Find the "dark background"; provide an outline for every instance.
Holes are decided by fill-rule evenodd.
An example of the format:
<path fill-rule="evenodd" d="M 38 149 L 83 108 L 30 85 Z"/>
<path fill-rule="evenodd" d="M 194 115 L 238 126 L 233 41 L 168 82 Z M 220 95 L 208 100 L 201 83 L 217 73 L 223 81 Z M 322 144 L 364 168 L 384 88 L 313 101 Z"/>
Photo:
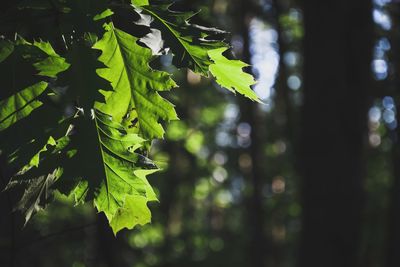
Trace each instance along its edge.
<path fill-rule="evenodd" d="M 160 203 L 152 204 L 153 223 L 130 231 L 121 231 L 115 239 L 103 215 L 96 214 L 92 204 L 74 208 L 71 201 L 61 196 L 44 212 L 40 213 L 23 229 L 17 223 L 19 214 L 9 213 L 9 195 L 0 194 L 0 266 L 147 267 L 194 267 L 198 266 L 267 267 L 396 267 L 400 266 L 400 135 L 397 112 L 400 94 L 400 3 L 388 0 L 326 0 L 187 0 L 176 3 L 175 9 L 202 10 L 193 22 L 228 29 L 233 53 L 236 57 L 252 64 L 247 70 L 255 75 L 259 82 L 254 88 L 266 104 L 261 105 L 223 91 L 212 80 L 200 77 L 190 71 L 173 69 L 170 56 L 163 56 L 159 67 L 172 71 L 180 87 L 169 97 L 176 105 L 181 120 L 168 126 L 166 141 L 154 143 L 152 156 L 164 171 L 149 178 L 159 194 Z"/>

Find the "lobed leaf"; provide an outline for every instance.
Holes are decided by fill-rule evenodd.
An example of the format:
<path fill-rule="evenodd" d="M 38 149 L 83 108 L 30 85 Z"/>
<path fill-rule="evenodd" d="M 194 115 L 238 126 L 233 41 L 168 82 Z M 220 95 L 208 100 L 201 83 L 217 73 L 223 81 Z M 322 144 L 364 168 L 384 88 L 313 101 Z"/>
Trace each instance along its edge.
<path fill-rule="evenodd" d="M 106 114 L 111 114 L 116 121 L 121 121 L 128 113 L 130 121 L 138 121 L 132 126 L 137 128 L 140 134 L 147 139 L 159 138 L 163 137 L 164 131 L 160 123 L 161 120 L 167 121 L 174 120 L 178 118 L 173 105 L 159 95 L 157 91 L 165 91 L 177 86 L 171 78 L 169 74 L 164 72 L 151 69 L 149 65 L 153 57 L 149 49 L 142 47 L 137 44 L 138 39 L 120 30 L 114 28 L 112 24 L 107 24 L 106 31 L 103 38 L 93 47 L 102 51 L 99 60 L 105 64 L 107 68 L 98 69 L 98 74 L 103 78 L 109 81 L 113 88 L 113 92 L 102 92 L 106 97 L 106 104 L 98 104 L 96 107 Z"/>
<path fill-rule="evenodd" d="M 210 66 L 210 71 L 212 75 L 216 78 L 216 82 L 223 87 L 233 92 L 237 92 L 250 99 L 254 101 L 261 102 L 255 92 L 251 89 L 251 85 L 253 85 L 256 83 L 252 75 L 247 73 L 243 72 L 243 68 L 249 66 L 249 65 L 239 60 L 230 60 L 226 58 L 223 54 L 228 48 L 219 48 L 214 50 L 209 51 L 208 54 L 213 62 Z"/>
<path fill-rule="evenodd" d="M 33 156 L 29 163 L 25 166 L 15 175 L 11 179 L 4 190 L 9 190 L 16 187 L 23 187 L 24 191 L 20 199 L 14 209 L 21 211 L 24 215 L 26 224 L 34 214 L 43 208 L 47 203 L 51 197 L 54 189 L 52 187 L 62 174 L 62 168 L 57 166 L 56 160 L 54 160 L 54 155 L 56 159 L 69 142 L 68 137 L 63 137 L 57 140 L 50 136 L 47 142 L 38 153 Z M 46 165 L 43 166 L 43 161 L 48 161 Z M 41 166 L 39 167 L 39 161 Z"/>
<path fill-rule="evenodd" d="M 190 19 L 196 14 L 192 12 L 177 12 L 170 9 L 171 4 L 151 5 L 143 5 L 147 3 L 143 1 L 132 0 L 132 4 L 136 7 L 138 7 L 155 19 L 151 24 L 151 26 L 161 31 L 165 44 L 165 45 L 169 47 L 174 55 L 174 60 L 173 62 L 178 68 L 185 67 L 189 68 L 195 72 L 208 77 L 209 64 L 213 64 L 208 55 L 208 51 L 216 48 L 227 47 L 227 44 L 218 40 L 212 40 L 209 38 L 225 32 L 217 29 L 199 26 L 194 24 L 190 24 Z M 155 35 L 153 38 L 161 38 Z"/>
<path fill-rule="evenodd" d="M 113 120 L 111 116 L 105 114 L 96 110 L 93 113 L 93 120 L 80 120 L 85 125 L 77 124 L 76 135 L 87 134 L 87 132 L 94 130 L 97 136 L 95 137 L 96 141 L 92 143 L 95 147 L 86 147 L 78 143 L 79 148 L 71 163 L 77 169 L 75 175 L 81 179 L 71 193 L 74 195 L 78 205 L 85 200 L 93 198 L 95 206 L 99 212 L 104 212 L 109 221 L 112 228 L 115 233 L 124 228 L 132 228 L 137 224 L 143 224 L 150 221 L 150 212 L 147 206 L 147 202 L 157 200 L 156 196 L 146 177 L 148 174 L 153 173 L 158 170 L 154 164 L 144 164 L 142 160 L 144 156 L 136 151 L 142 148 L 145 141 L 138 135 L 132 132 L 121 124 Z M 125 219 L 134 216 L 140 216 L 140 220 L 129 221 Z M 91 166 L 102 166 L 102 168 L 94 171 Z M 132 204 L 132 199 L 139 199 L 142 201 Z M 87 141 L 84 135 L 79 137 L 83 141 Z M 93 157 L 88 157 L 91 153 Z M 75 138 L 71 136 L 72 140 Z"/>
<path fill-rule="evenodd" d="M 28 42 L 19 37 L 16 42 L 0 39 L 0 82 L 3 88 L 0 92 L 0 138 L 12 138 L 12 145 L 1 144 L 0 153 L 15 172 L 6 189 L 22 186 L 24 190 L 16 207 L 24 213 L 26 222 L 49 201 L 54 189 L 64 194 L 74 196 L 76 204 L 91 200 L 99 212 L 104 212 L 115 234 L 122 229 L 146 224 L 152 219 L 147 203 L 158 200 L 146 177 L 159 169 L 144 154 L 153 138 L 163 138 L 164 132 L 161 123 L 178 119 L 174 106 L 160 95 L 160 91 L 167 91 L 177 86 L 168 73 L 152 69 L 150 65 L 154 55 L 164 54 L 169 48 L 174 55 L 173 63 L 178 67 L 186 67 L 204 76 L 213 75 L 219 85 L 259 102 L 251 87 L 255 83 L 253 77 L 242 70 L 248 65 L 238 60 L 229 60 L 223 54 L 229 46 L 221 40 L 212 40 L 215 36 L 225 32 L 190 23 L 194 12 L 178 12 L 170 10 L 171 4 L 150 5 L 148 0 L 132 0 L 133 7 L 141 19 L 135 23 L 146 27 L 149 33 L 143 37 L 146 29 L 134 36 L 116 28 L 110 23 L 102 24 L 121 10 L 133 11 L 132 7 L 103 0 L 89 0 L 53 1 L 51 5 L 45 1 L 21 1 L 19 9 L 30 15 L 21 29 L 28 32 L 39 25 L 47 28 L 43 31 L 49 40 L 59 39 L 60 30 L 67 51 L 63 57 L 57 54 L 49 42 L 41 41 Z M 40 14 L 54 9 L 60 22 L 59 28 L 52 27 L 48 22 L 54 20 L 53 15 L 41 18 Z M 12 20 L 13 12 L 4 19 L 6 32 L 14 32 L 15 24 Z M 57 112 L 47 106 L 48 102 L 57 107 Z M 17 122 L 29 116 L 32 120 L 25 120 L 23 124 Z M 77 110 L 68 120 L 63 118 Z M 109 6 L 119 6 L 113 12 Z M 97 50 L 102 51 L 97 60 Z"/>

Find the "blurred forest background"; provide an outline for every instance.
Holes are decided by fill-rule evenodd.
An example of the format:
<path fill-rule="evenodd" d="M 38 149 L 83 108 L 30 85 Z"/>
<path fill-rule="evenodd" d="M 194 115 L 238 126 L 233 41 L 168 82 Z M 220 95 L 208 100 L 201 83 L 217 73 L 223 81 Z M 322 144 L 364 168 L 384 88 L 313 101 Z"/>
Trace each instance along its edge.
<path fill-rule="evenodd" d="M 12 259 L 14 266 L 131 267 L 194 267 L 198 266 L 267 267 L 396 267 L 400 266 L 400 135 L 397 111 L 400 107 L 400 2 L 387 0 L 337 0 L 331 1 L 309 0 L 181 0 L 173 7 L 177 10 L 203 10 L 195 19 L 199 23 L 228 30 L 234 56 L 252 64 L 247 70 L 257 76 L 258 84 L 253 88 L 266 104 L 257 104 L 218 89 L 215 82 L 200 77 L 190 71 L 171 69 L 171 56 L 163 56 L 158 66 L 174 72 L 174 77 L 181 86 L 170 99 L 177 107 L 181 120 L 168 125 L 166 141 L 156 142 L 151 155 L 164 171 L 149 178 L 156 188 L 161 202 L 152 205 L 153 223 L 131 231 L 123 231 L 115 238 L 103 215 L 97 215 L 91 205 L 74 208 L 71 201 L 60 196 L 45 212 L 40 212 L 24 229 L 11 223 L 18 214 L 1 213 L 0 266 L 6 266 Z M 8 200 L 6 194 L 0 194 L 0 206 L 7 207 Z"/>

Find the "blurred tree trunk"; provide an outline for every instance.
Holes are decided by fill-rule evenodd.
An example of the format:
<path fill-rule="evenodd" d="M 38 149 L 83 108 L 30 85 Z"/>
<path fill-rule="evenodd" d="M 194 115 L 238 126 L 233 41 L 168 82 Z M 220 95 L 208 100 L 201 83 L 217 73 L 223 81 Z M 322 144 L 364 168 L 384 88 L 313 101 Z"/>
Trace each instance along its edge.
<path fill-rule="evenodd" d="M 265 135 L 263 129 L 263 121 L 260 110 L 257 103 L 249 101 L 248 99 L 240 99 L 241 122 L 245 122 L 252 126 L 250 137 L 251 139 L 251 145 L 243 151 L 251 157 L 251 167 L 244 173 L 245 179 L 249 181 L 249 193 L 247 201 L 247 208 L 249 219 L 250 241 L 248 257 L 249 257 L 249 266 L 258 267 L 266 266 L 266 261 L 269 257 L 269 247 L 264 229 L 264 215 L 262 191 L 266 176 L 263 166 L 264 162 L 262 146 L 265 142 Z M 250 62 L 249 37 L 249 25 L 252 14 L 248 0 L 242 0 L 239 6 L 242 17 L 239 21 L 243 40 L 243 49 L 242 60 L 246 62 Z"/>
<path fill-rule="evenodd" d="M 173 263 L 171 257 L 173 252 L 172 248 L 173 242 L 173 234 L 171 233 L 171 229 L 174 223 L 172 213 L 177 207 L 177 202 L 181 201 L 179 198 L 178 185 L 182 185 L 185 179 L 185 168 L 181 166 L 183 157 L 180 145 L 169 141 L 166 145 L 165 151 L 168 151 L 168 155 L 173 155 L 170 160 L 167 177 L 169 179 L 165 181 L 162 187 L 163 191 L 161 196 L 160 209 L 162 216 L 159 220 L 165 225 L 166 229 L 164 236 L 164 240 L 163 244 L 161 248 L 162 260 L 162 267 L 173 267 Z"/>
<path fill-rule="evenodd" d="M 117 266 L 115 256 L 116 255 L 115 251 L 117 251 L 116 244 L 118 242 L 112 232 L 107 219 L 103 213 L 97 215 L 97 232 L 96 241 L 97 253 L 95 261 L 95 267 L 112 267 Z"/>
<path fill-rule="evenodd" d="M 395 133 L 395 143 L 393 149 L 393 154 L 394 178 L 393 183 L 391 189 L 391 196 L 389 208 L 389 213 L 387 233 L 386 267 L 396 267 L 400 266 L 400 255 L 399 251 L 400 247 L 400 163 L 400 143 L 399 145 L 400 137 L 400 130 L 398 126 Z M 397 105 L 397 110 L 399 110 L 400 105 Z M 398 121 L 400 119 L 398 116 Z"/>
<path fill-rule="evenodd" d="M 367 124 L 368 94 L 370 83 L 370 67 L 372 51 L 372 12 L 371 1 L 357 0 L 353 1 L 343 0 L 330 1 L 310 0 L 304 2 L 305 33 L 304 52 L 305 63 L 304 68 L 304 102 L 302 118 L 301 151 L 298 155 L 303 179 L 302 197 L 303 205 L 303 224 L 298 263 L 300 267 L 357 267 L 359 242 L 363 206 L 364 149 Z"/>
<path fill-rule="evenodd" d="M 389 213 L 387 234 L 386 267 L 396 267 L 400 266 L 400 255 L 399 251 L 400 247 L 400 175 L 400 127 L 396 127 L 395 131 L 393 151 L 394 180 L 391 189 L 391 197 L 389 209 Z M 393 3 L 391 9 L 393 24 L 393 28 L 390 39 L 392 48 L 390 57 L 394 72 L 392 83 L 395 91 L 395 96 L 397 107 L 397 121 L 400 122 L 400 118 L 399 114 L 400 108 L 400 54 L 399 50 L 400 40 L 400 32 L 399 34 L 400 21 L 399 17 L 400 13 L 400 3 Z"/>
<path fill-rule="evenodd" d="M 176 200 L 177 186 L 180 182 L 174 174 L 181 174 L 176 167 L 177 163 L 176 161 L 177 151 L 176 144 L 172 145 L 168 144 L 165 151 L 168 151 L 168 155 L 174 155 L 171 159 L 169 170 L 170 175 L 167 176 L 169 179 L 167 183 L 163 184 L 164 191 L 163 192 L 160 207 L 160 211 L 163 216 L 160 219 L 167 229 L 164 235 L 164 241 L 161 248 L 162 260 L 162 267 L 172 267 L 173 265 L 171 262 L 171 256 L 172 237 L 170 232 L 169 227 L 171 223 L 171 215 L 172 209 Z"/>
<path fill-rule="evenodd" d="M 287 4 L 285 4 L 279 0 L 273 0 L 274 14 L 274 22 L 276 30 L 278 34 L 277 42 L 279 49 L 279 68 L 278 75 L 275 82 L 276 96 L 275 98 L 276 112 L 280 118 L 281 124 L 279 125 L 283 136 L 282 137 L 287 139 L 292 145 L 294 139 L 293 115 L 293 105 L 290 100 L 290 90 L 287 84 L 287 80 L 289 76 L 289 71 L 284 61 L 284 56 L 289 50 L 289 45 L 284 39 L 284 30 L 282 24 L 281 26 L 280 17 L 287 12 Z"/>

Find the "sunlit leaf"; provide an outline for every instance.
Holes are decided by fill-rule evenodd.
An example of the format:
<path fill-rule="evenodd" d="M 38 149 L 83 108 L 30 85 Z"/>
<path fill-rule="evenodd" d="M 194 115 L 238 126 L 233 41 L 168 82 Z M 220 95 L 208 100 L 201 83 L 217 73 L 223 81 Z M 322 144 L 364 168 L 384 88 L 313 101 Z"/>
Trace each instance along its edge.
<path fill-rule="evenodd" d="M 130 115 L 129 120 L 138 122 L 133 126 L 138 128 L 143 137 L 151 139 L 163 137 L 164 131 L 159 121 L 162 120 L 168 121 L 177 119 L 176 113 L 172 104 L 160 96 L 157 91 L 165 91 L 177 86 L 168 73 L 163 72 L 151 69 L 149 63 L 152 59 L 151 51 L 138 45 L 136 38 L 120 30 L 114 28 L 112 24 L 108 24 L 106 28 L 106 32 L 103 37 L 94 47 L 101 50 L 102 54 L 99 59 L 108 67 L 97 70 L 101 77 L 111 82 L 114 92 L 103 92 L 106 96 L 106 104 L 96 106 L 105 113 L 113 116 L 116 121 L 121 121 L 127 113 Z"/>
<path fill-rule="evenodd" d="M 252 75 L 247 73 L 243 72 L 243 68 L 249 65 L 239 60 L 229 60 L 222 54 L 228 49 L 224 48 L 219 48 L 208 52 L 211 59 L 214 63 L 210 65 L 210 71 L 212 75 L 216 78 L 216 82 L 223 87 L 233 92 L 237 92 L 241 94 L 254 101 L 260 102 L 259 98 L 251 88 L 251 85 L 254 85 L 256 83 Z"/>
<path fill-rule="evenodd" d="M 129 132 L 124 126 L 113 120 L 111 116 L 102 113 L 98 111 L 94 111 L 92 120 L 85 119 L 81 121 L 84 125 L 77 124 L 77 136 L 84 130 L 84 134 L 95 132 L 95 141 L 90 145 L 81 144 L 77 152 L 73 157 L 72 165 L 79 168 L 73 172 L 82 179 L 77 185 L 72 193 L 75 197 L 77 203 L 81 203 L 84 199 L 89 200 L 93 197 L 95 205 L 99 212 L 104 212 L 110 223 L 115 233 L 124 228 L 132 228 L 137 224 L 143 224 L 150 221 L 150 212 L 147 207 L 147 202 L 157 200 L 154 191 L 147 180 L 146 176 L 157 171 L 155 165 L 143 163 L 143 155 L 136 152 L 143 146 L 145 140 L 134 133 Z M 129 221 L 125 218 L 130 218 L 133 216 L 141 216 L 135 221 Z M 91 166 L 100 166 L 102 167 L 94 171 Z M 132 199 L 140 199 L 140 202 L 132 203 Z M 132 204 L 135 208 L 132 214 Z M 93 154 L 92 158 L 87 156 Z M 84 142 L 86 138 L 80 140 Z M 130 199 L 128 203 L 126 201 Z"/>
<path fill-rule="evenodd" d="M 43 103 L 38 98 L 44 93 L 48 86 L 48 82 L 44 81 L 37 81 L 35 84 L 35 78 L 32 78 L 32 85 L 20 88 L 20 83 L 27 83 L 27 81 L 18 81 L 15 79 L 27 79 L 23 76 L 28 73 L 21 73 L 20 65 L 22 61 L 33 66 L 31 76 L 38 75 L 50 78 L 55 78 L 57 74 L 68 69 L 69 65 L 65 60 L 55 52 L 49 43 L 45 42 L 35 42 L 31 44 L 21 39 L 14 50 L 9 43 L 2 43 L 2 47 L 0 55 L 2 67 L 9 70 L 2 75 L 12 75 L 14 81 L 5 85 L 11 88 L 5 88 L 2 94 L 8 94 L 5 92 L 11 92 L 11 96 L 5 98 L 0 100 L 0 131 L 4 130 L 20 120 L 28 116 Z M 2 80 L 10 79 L 10 77 L 2 76 Z M 34 69 L 38 73 L 33 73 Z M 8 66 L 9 63 L 13 65 Z"/>

